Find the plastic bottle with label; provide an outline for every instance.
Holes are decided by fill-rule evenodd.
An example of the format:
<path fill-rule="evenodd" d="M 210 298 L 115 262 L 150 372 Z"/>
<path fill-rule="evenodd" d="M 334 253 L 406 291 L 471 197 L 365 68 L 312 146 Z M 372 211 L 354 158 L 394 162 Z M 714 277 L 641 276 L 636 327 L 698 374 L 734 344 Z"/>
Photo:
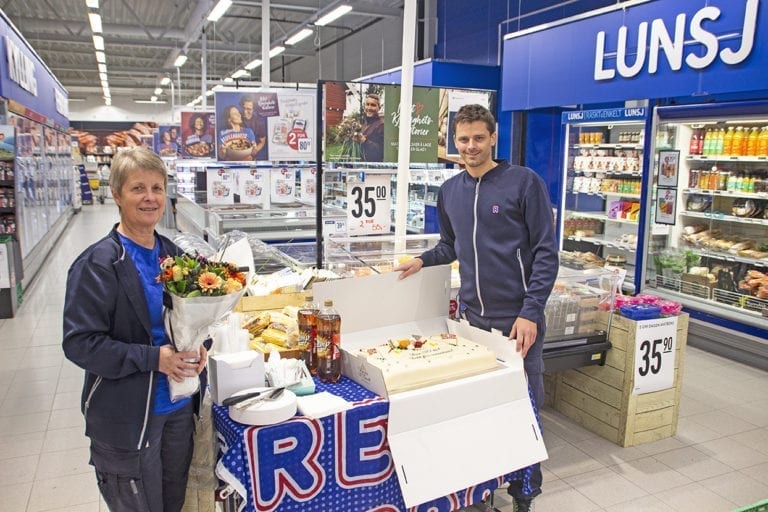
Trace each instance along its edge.
<path fill-rule="evenodd" d="M 341 318 L 338 312 L 334 309 L 332 300 L 326 300 L 317 317 L 317 375 L 323 383 L 335 383 L 341 378 L 341 363 L 340 332 Z"/>
<path fill-rule="evenodd" d="M 758 127 L 752 127 L 749 131 L 747 139 L 747 144 L 746 149 L 745 156 L 757 156 L 758 148 L 758 141 L 760 132 Z"/>
<path fill-rule="evenodd" d="M 768 126 L 761 128 L 758 136 L 757 151 L 757 156 L 768 156 Z"/>
<path fill-rule="evenodd" d="M 317 326 L 318 307 L 314 302 L 312 295 L 307 295 L 306 300 L 297 313 L 297 320 L 299 332 L 299 336 L 298 347 L 301 351 L 301 358 L 304 362 L 312 375 L 316 374 L 317 370 L 317 353 L 316 348 Z"/>
<path fill-rule="evenodd" d="M 733 151 L 734 130 L 734 126 L 729 126 L 724 136 L 723 149 L 723 155 L 731 155 Z"/>

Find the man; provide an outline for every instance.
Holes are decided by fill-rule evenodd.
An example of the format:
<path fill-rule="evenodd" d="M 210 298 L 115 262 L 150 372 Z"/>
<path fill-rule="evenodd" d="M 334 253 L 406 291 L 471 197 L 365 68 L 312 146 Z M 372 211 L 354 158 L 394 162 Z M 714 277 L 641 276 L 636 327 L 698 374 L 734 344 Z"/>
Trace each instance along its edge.
<path fill-rule="evenodd" d="M 254 108 L 255 102 L 253 96 L 249 95 L 244 95 L 239 102 L 242 109 L 243 117 L 243 126 L 252 130 L 255 136 L 255 146 L 256 150 L 254 160 L 259 161 L 264 161 L 268 160 L 266 139 L 267 135 L 267 127 L 266 118 L 257 113 Z"/>
<path fill-rule="evenodd" d="M 369 162 L 383 162 L 384 158 L 384 122 L 380 115 L 380 97 L 374 93 L 370 93 L 365 96 L 364 109 L 365 118 L 363 130 L 358 137 L 358 140 L 361 144 L 363 156 L 363 160 Z"/>
<path fill-rule="evenodd" d="M 467 170 L 447 180 L 439 190 L 437 207 L 441 239 L 434 248 L 394 269 L 402 272 L 401 279 L 417 272 L 424 266 L 446 264 L 458 259 L 461 281 L 460 296 L 460 312 L 472 325 L 486 330 L 499 329 L 515 342 L 524 359 L 524 365 L 535 402 L 540 406 L 544 402 L 542 349 L 545 326 L 544 308 L 557 274 L 558 256 L 549 197 L 543 180 L 530 169 L 491 159 L 497 137 L 494 118 L 486 108 L 479 105 L 468 105 L 460 108 L 453 121 L 454 141 Z M 516 511 L 529 511 L 534 497 L 541 493 L 541 467 L 536 463 L 529 481 L 511 481 L 507 492 L 515 498 Z"/>

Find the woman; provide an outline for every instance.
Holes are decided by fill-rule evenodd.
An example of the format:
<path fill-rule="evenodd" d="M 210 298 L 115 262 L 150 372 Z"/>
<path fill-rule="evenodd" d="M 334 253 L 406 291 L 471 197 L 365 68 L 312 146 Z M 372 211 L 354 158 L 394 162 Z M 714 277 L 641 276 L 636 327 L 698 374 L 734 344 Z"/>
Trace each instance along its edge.
<path fill-rule="evenodd" d="M 209 131 L 209 123 L 207 118 L 208 114 L 194 114 L 190 119 L 188 126 L 191 131 L 186 137 L 184 144 L 186 153 L 190 156 L 195 157 L 201 157 L 210 156 L 213 152 L 213 136 Z"/>
<path fill-rule="evenodd" d="M 159 149 L 158 153 L 162 156 L 176 156 L 177 154 L 178 148 L 177 144 L 173 141 L 171 132 L 168 130 L 161 132 L 161 142 L 158 149 Z"/>
<path fill-rule="evenodd" d="M 84 251 L 71 266 L 68 277 L 64 310 L 63 347 L 66 357 L 85 370 L 82 407 L 91 444 L 91 463 L 95 468 L 99 488 L 109 509 L 115 511 L 167 512 L 180 511 L 183 505 L 193 445 L 194 415 L 199 409 L 201 394 L 172 403 L 167 379 L 179 380 L 197 374 L 201 380 L 201 389 L 205 389 L 206 352 L 176 352 L 166 337 L 162 317 L 162 288 L 158 280 L 160 257 L 180 254 L 180 250 L 169 240 L 154 231 L 166 204 L 166 170 L 162 160 L 149 149 L 138 147 L 117 153 L 111 162 L 110 187 L 120 213 L 120 220 L 108 235 Z M 199 359 L 199 363 L 184 362 Z"/>
<path fill-rule="evenodd" d="M 219 133 L 218 147 L 219 153 L 219 158 L 223 160 L 252 160 L 257 151 L 255 143 L 255 136 L 253 130 L 244 126 L 242 116 L 237 106 L 231 105 L 224 108 L 221 119 L 219 124 L 222 128 Z"/>

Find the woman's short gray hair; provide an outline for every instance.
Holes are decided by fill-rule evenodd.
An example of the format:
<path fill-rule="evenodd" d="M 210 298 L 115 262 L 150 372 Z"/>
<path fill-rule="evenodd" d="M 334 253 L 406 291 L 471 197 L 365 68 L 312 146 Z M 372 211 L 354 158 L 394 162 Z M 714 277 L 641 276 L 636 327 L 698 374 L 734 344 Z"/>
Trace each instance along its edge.
<path fill-rule="evenodd" d="M 112 190 L 119 196 L 126 181 L 131 173 L 138 170 L 143 170 L 155 172 L 163 177 L 164 188 L 167 188 L 167 174 L 166 167 L 163 161 L 156 153 L 145 147 L 135 147 L 135 148 L 119 150 L 117 154 L 113 157 L 110 172 L 109 183 Z"/>

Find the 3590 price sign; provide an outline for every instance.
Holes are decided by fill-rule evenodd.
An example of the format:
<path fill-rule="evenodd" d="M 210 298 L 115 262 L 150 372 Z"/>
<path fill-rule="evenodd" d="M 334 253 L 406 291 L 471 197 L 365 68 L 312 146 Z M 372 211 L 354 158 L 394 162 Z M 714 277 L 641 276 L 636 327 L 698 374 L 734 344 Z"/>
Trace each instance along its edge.
<path fill-rule="evenodd" d="M 348 231 L 350 235 L 364 235 L 389 233 L 391 225 L 391 216 L 390 209 L 391 205 L 390 184 L 390 175 L 374 175 L 366 174 L 362 182 L 347 183 L 347 217 Z"/>
<path fill-rule="evenodd" d="M 634 394 L 643 394 L 671 388 L 674 384 L 675 349 L 678 317 L 667 318 L 639 321 L 637 323 L 635 346 L 635 361 Z"/>

